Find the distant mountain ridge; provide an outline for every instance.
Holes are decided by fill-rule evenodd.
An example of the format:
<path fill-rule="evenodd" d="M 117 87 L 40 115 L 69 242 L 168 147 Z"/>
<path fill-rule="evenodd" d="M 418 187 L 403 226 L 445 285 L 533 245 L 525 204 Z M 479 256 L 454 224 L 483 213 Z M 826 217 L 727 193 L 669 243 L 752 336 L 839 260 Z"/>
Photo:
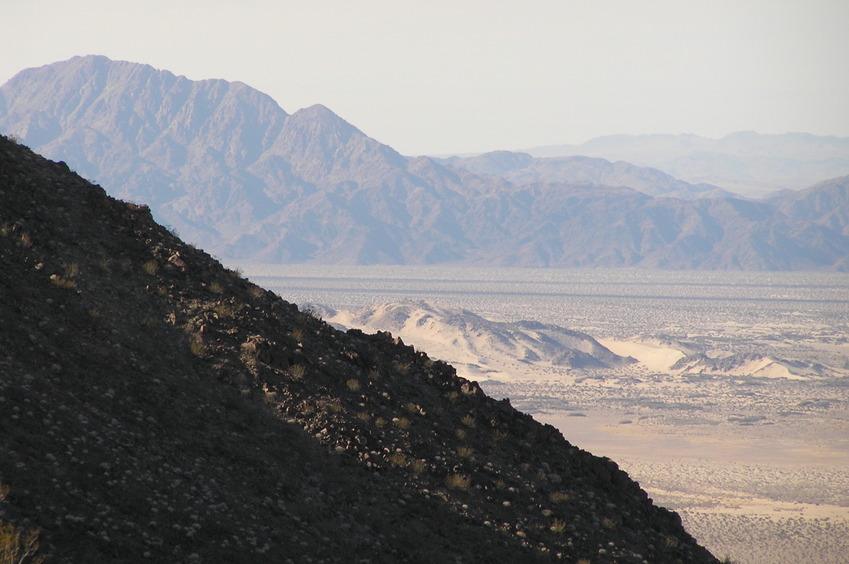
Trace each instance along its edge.
<path fill-rule="evenodd" d="M 505 151 L 497 151 L 470 157 L 452 157 L 441 160 L 446 164 L 465 169 L 477 174 L 492 174 L 501 176 L 515 184 L 524 184 L 537 181 L 574 183 L 579 182 L 612 187 L 626 186 L 652 196 L 674 197 L 686 200 L 709 197 L 738 197 L 733 193 L 710 184 L 693 184 L 679 180 L 659 170 L 648 167 L 641 167 L 622 161 L 612 162 L 602 158 L 579 156 L 535 158 L 528 154 Z"/>
<path fill-rule="evenodd" d="M 690 134 L 672 135 L 614 135 L 595 138 L 579 145 L 556 145 L 528 149 L 527 153 L 537 157 L 557 157 L 578 155 L 625 161 L 644 166 L 655 167 L 677 178 L 697 183 L 710 183 L 750 197 L 763 196 L 782 189 L 799 190 L 825 180 L 849 174 L 849 138 L 829 136 L 817 136 L 805 133 L 787 133 L 779 135 L 768 135 L 745 131 L 730 134 L 720 139 L 711 139 Z"/>
<path fill-rule="evenodd" d="M 320 104 L 288 114 L 269 97 L 245 85 L 218 80 L 193 81 L 143 65 L 87 56 L 23 71 L 0 87 L 0 131 L 14 135 L 51 158 L 63 160 L 82 175 L 109 186 L 113 196 L 149 204 L 156 218 L 189 240 L 225 259 L 273 263 L 382 264 L 457 263 L 546 267 L 623 267 L 769 270 L 848 269 L 849 237 L 844 233 L 843 215 L 816 205 L 820 189 L 756 202 L 729 197 L 691 199 L 707 189 L 681 182 L 659 171 L 606 161 L 542 159 L 530 169 L 507 171 L 504 176 L 475 173 L 470 160 L 454 166 L 426 157 L 408 158 L 368 136 Z M 835 180 L 829 189 L 845 196 L 847 179 Z M 650 196 L 688 193 L 690 199 Z"/>

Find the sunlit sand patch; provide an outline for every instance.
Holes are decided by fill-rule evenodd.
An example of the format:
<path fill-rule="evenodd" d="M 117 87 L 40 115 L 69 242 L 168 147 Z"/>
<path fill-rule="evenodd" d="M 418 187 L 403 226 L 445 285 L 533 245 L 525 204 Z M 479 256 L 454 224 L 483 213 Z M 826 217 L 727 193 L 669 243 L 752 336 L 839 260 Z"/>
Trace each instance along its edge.
<path fill-rule="evenodd" d="M 627 341 L 608 339 L 597 339 L 600 343 L 615 353 L 622 356 L 630 356 L 638 361 L 641 366 L 648 370 L 660 372 L 667 370 L 679 360 L 685 356 L 683 352 L 673 347 L 649 340 L 641 341 Z"/>

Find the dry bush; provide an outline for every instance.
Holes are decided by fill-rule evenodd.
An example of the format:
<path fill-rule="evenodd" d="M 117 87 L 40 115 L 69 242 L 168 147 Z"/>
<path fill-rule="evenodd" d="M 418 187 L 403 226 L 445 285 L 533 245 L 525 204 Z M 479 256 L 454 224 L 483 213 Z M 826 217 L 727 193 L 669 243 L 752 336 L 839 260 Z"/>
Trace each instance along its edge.
<path fill-rule="evenodd" d="M 465 475 L 461 474 L 450 474 L 446 479 L 446 485 L 451 489 L 468 490 L 471 485 L 471 481 L 469 477 Z"/>
<path fill-rule="evenodd" d="M 359 381 L 359 380 L 352 378 L 347 380 L 346 385 L 349 390 L 353 392 L 357 392 L 361 389 L 361 385 Z"/>

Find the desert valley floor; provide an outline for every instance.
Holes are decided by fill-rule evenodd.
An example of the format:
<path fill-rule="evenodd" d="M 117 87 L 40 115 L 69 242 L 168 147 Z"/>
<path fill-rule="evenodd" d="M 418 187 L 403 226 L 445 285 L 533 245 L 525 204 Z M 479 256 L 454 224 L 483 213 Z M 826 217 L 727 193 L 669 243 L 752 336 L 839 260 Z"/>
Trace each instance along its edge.
<path fill-rule="evenodd" d="M 392 332 L 432 356 L 451 362 L 462 376 L 479 381 L 489 396 L 510 398 L 513 405 L 560 429 L 568 441 L 595 454 L 611 458 L 636 479 L 658 504 L 677 510 L 689 531 L 718 557 L 749 564 L 803 562 L 841 563 L 849 550 L 849 273 L 696 273 L 637 271 L 588 271 L 414 267 L 348 267 L 239 265 L 248 277 L 290 301 L 317 309 L 330 323 Z M 615 354 L 636 359 L 631 364 L 603 369 L 576 369 L 494 348 L 485 329 L 456 332 L 457 319 L 469 312 L 504 323 L 528 319 L 587 333 Z M 389 328 L 352 311 L 387 303 L 405 303 L 406 309 L 394 309 Z M 427 308 L 436 303 L 445 305 L 437 324 L 432 311 L 409 324 L 411 308 Z"/>

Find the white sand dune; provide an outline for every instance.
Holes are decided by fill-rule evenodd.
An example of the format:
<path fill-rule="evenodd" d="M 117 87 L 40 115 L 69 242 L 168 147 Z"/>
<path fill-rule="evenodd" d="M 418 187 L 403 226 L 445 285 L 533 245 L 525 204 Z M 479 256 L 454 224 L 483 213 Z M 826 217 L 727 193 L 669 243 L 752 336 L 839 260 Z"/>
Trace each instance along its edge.
<path fill-rule="evenodd" d="M 632 359 L 615 354 L 589 335 L 561 327 L 529 321 L 507 322 L 492 321 L 466 310 L 419 301 L 406 301 L 372 306 L 354 311 L 321 311 L 326 320 L 337 325 L 369 331 L 388 331 L 432 356 L 452 363 L 461 375 L 475 379 L 510 379 L 528 377 L 566 377 L 586 371 L 601 370 L 615 370 L 634 362 Z"/>
<path fill-rule="evenodd" d="M 685 353 L 671 345 L 661 343 L 660 341 L 649 339 L 627 341 L 608 339 L 599 339 L 599 342 L 616 354 L 634 358 L 639 362 L 635 367 L 654 372 L 668 372 L 676 362 L 685 357 Z"/>

